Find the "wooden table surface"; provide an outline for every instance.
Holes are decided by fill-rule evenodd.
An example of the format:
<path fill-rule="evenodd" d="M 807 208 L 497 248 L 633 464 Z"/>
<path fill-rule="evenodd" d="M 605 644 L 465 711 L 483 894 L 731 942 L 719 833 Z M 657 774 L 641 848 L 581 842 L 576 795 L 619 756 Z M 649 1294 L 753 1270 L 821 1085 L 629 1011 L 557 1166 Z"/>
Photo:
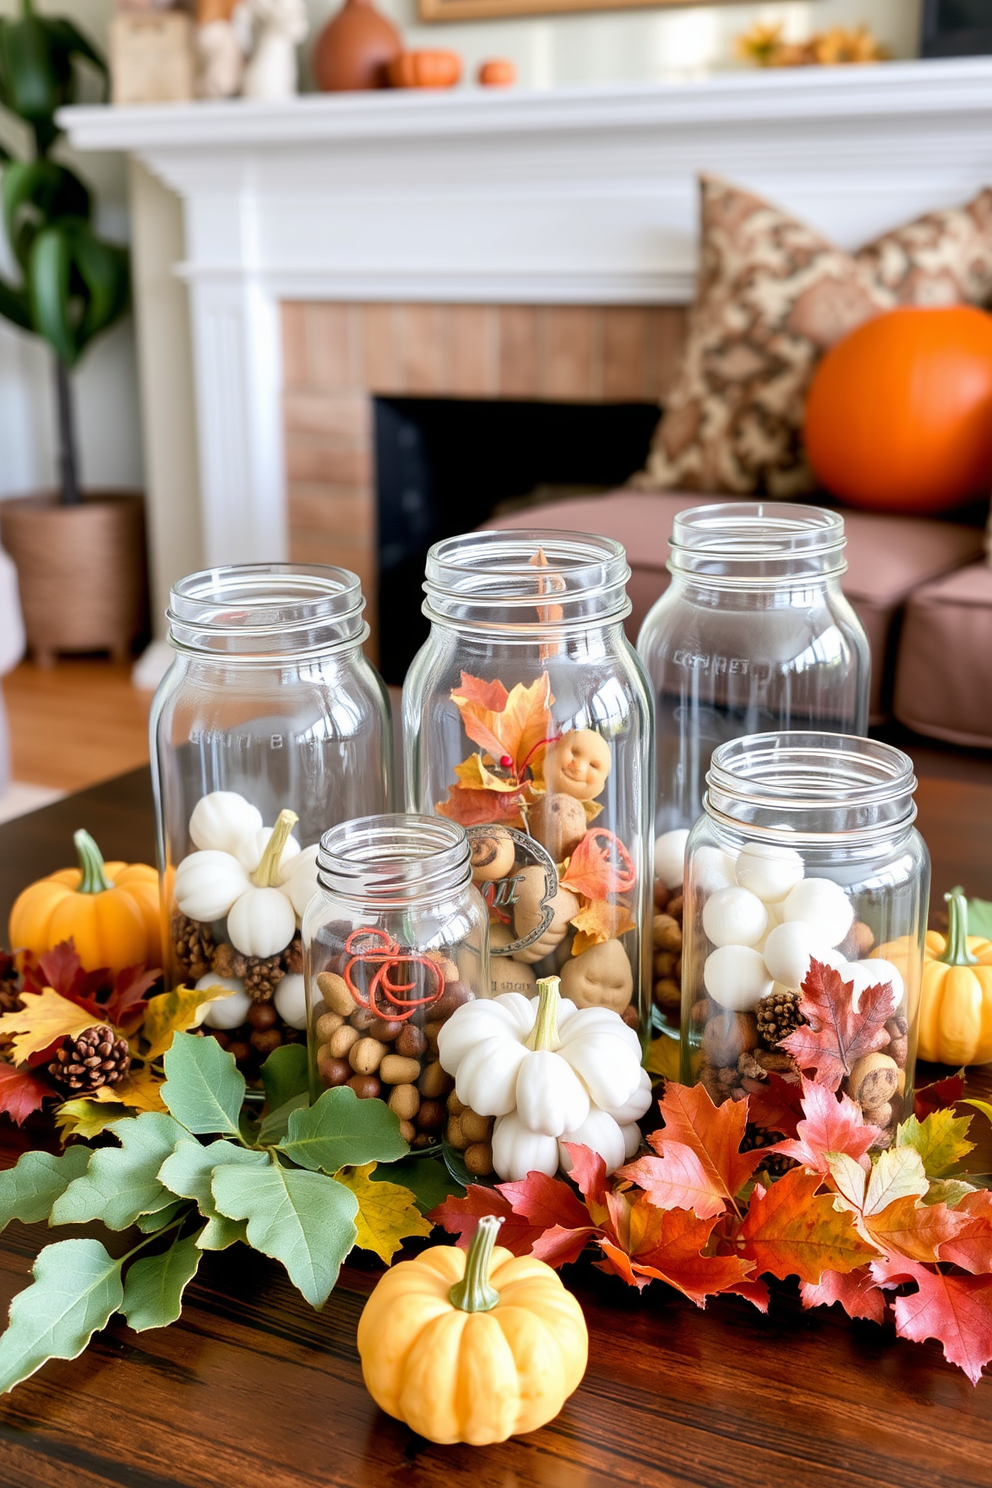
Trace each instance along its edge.
<path fill-rule="evenodd" d="M 835 1308 L 803 1313 L 794 1288 L 777 1285 L 767 1319 L 740 1299 L 714 1300 L 704 1313 L 657 1283 L 640 1296 L 582 1263 L 563 1274 L 583 1305 L 590 1330 L 590 1363 L 583 1383 L 555 1422 L 530 1436 L 485 1449 L 435 1447 L 379 1412 L 363 1389 L 355 1344 L 358 1316 L 379 1272 L 377 1263 L 347 1265 L 322 1314 L 311 1312 L 276 1264 L 236 1246 L 205 1257 L 177 1325 L 137 1335 L 115 1321 L 76 1362 L 53 1362 L 0 1402 L 0 1484 L 15 1488 L 291 1488 L 330 1484 L 370 1488 L 571 1488 L 618 1484 L 729 1488 L 987 1488 L 992 1480 L 992 1378 L 973 1388 L 934 1345 L 897 1341 L 890 1329 L 849 1321 Z M 150 859 L 153 849 L 148 774 L 140 770 L 0 827 L 0 916 L 29 879 L 68 863 L 72 829 L 85 825 L 110 858 Z M 992 788 L 956 781 L 924 780 L 920 790 L 920 823 L 934 859 L 934 898 L 960 880 L 970 893 L 992 898 Z M 0 1314 L 22 1284 L 48 1232 L 13 1224 L 0 1239 Z M 0 1136 L 0 1162 L 12 1161 L 20 1145 L 16 1136 Z"/>

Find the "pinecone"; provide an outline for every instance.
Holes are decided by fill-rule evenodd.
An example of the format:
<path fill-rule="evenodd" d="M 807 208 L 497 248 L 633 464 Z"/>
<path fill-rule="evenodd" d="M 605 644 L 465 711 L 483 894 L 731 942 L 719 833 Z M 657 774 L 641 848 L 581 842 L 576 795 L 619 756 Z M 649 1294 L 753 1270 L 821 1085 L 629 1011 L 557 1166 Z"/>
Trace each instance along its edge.
<path fill-rule="evenodd" d="M 757 1032 L 767 1049 L 777 1049 L 778 1043 L 806 1021 L 799 1011 L 800 993 L 785 991 L 769 994 L 758 1003 L 756 1011 Z"/>
<path fill-rule="evenodd" d="M 272 997 L 278 983 L 286 974 L 281 961 L 281 955 L 268 958 L 248 957 L 244 974 L 244 989 L 253 1000 L 266 1001 Z"/>
<path fill-rule="evenodd" d="M 303 956 L 301 935 L 297 933 L 282 955 L 287 973 L 292 974 L 303 974 Z"/>
<path fill-rule="evenodd" d="M 212 958 L 211 969 L 215 974 L 226 977 L 244 978 L 248 965 L 248 958 L 240 952 L 229 942 L 222 942 L 217 946 Z"/>
<path fill-rule="evenodd" d="M 84 1095 L 105 1085 L 115 1085 L 125 1077 L 130 1067 L 130 1054 L 126 1040 L 117 1036 L 111 1026 L 103 1024 L 88 1028 L 75 1038 L 66 1037 L 47 1071 L 59 1085 L 72 1095 Z"/>
<path fill-rule="evenodd" d="M 211 970 L 211 962 L 215 946 L 212 934 L 207 926 L 180 913 L 174 916 L 172 924 L 173 947 L 176 960 L 185 981 L 194 983 Z"/>
<path fill-rule="evenodd" d="M 784 1134 L 778 1131 L 766 1130 L 748 1122 L 740 1144 L 740 1152 L 750 1152 L 776 1145 L 784 1140 Z M 794 1160 L 781 1154 L 769 1154 L 762 1162 L 761 1166 L 771 1177 L 778 1178 L 797 1165 Z"/>

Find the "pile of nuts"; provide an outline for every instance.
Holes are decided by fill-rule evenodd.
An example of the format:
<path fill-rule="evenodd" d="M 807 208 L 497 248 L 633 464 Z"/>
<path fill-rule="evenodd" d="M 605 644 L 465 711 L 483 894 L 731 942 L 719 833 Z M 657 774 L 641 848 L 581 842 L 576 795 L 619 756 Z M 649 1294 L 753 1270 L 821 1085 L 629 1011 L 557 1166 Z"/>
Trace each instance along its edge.
<path fill-rule="evenodd" d="M 491 1144 L 495 1118 L 480 1115 L 464 1105 L 453 1091 L 447 1098 L 448 1117 L 444 1135 L 446 1143 L 459 1154 L 468 1172 L 474 1177 L 488 1177 L 494 1172 Z"/>
<path fill-rule="evenodd" d="M 659 878 L 654 883 L 653 956 L 653 1000 L 662 1017 L 670 1026 L 677 1028 L 680 1021 L 681 1000 L 683 896 L 681 886 L 671 891 Z"/>

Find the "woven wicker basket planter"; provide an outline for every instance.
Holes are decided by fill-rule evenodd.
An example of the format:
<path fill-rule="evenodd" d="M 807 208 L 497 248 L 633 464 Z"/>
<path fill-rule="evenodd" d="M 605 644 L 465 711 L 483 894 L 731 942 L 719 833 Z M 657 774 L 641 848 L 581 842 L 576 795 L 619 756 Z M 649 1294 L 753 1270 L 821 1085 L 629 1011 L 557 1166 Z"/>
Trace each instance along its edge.
<path fill-rule="evenodd" d="M 144 503 L 141 496 L 88 492 L 80 506 L 61 506 L 51 494 L 9 499 L 0 504 L 0 539 L 16 565 L 28 644 L 39 667 L 52 667 L 59 652 L 109 652 L 116 661 L 128 660 L 135 640 L 147 632 L 147 569 L 145 545 Z"/>

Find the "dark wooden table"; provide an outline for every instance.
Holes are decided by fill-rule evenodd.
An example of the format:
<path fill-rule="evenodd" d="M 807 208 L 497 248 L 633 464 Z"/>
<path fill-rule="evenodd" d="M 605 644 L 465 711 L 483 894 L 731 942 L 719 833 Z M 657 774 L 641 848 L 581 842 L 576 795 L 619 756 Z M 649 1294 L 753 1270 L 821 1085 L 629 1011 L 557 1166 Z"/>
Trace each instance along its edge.
<path fill-rule="evenodd" d="M 0 1402 L 0 1484 L 15 1488 L 291 1488 L 329 1484 L 368 1488 L 579 1488 L 617 1484 L 724 1488 L 987 1488 L 992 1481 L 992 1378 L 973 1388 L 933 1344 L 913 1345 L 872 1324 L 852 1324 L 834 1308 L 805 1314 L 789 1286 L 776 1288 L 770 1316 L 764 1319 L 740 1299 L 716 1301 L 703 1313 L 656 1283 L 641 1296 L 581 1264 L 564 1273 L 585 1309 L 590 1331 L 590 1362 L 584 1382 L 555 1421 L 537 1433 L 488 1449 L 438 1448 L 378 1412 L 363 1388 L 355 1344 L 358 1315 L 379 1271 L 375 1265 L 348 1265 L 322 1314 L 312 1313 L 275 1264 L 237 1247 L 205 1258 L 178 1325 L 139 1335 L 114 1322 L 76 1362 L 53 1362 Z M 153 851 L 150 790 L 141 770 L 0 827 L 0 916 L 26 881 L 70 862 L 71 831 L 85 825 L 111 858 L 149 859 Z M 960 879 L 970 893 L 992 898 L 992 788 L 956 781 L 924 780 L 920 792 L 920 824 L 934 857 L 934 898 Z M 0 1237 L 0 1314 L 22 1284 L 47 1233 L 14 1224 Z M 13 1160 L 19 1141 L 0 1135 L 0 1163 Z"/>

